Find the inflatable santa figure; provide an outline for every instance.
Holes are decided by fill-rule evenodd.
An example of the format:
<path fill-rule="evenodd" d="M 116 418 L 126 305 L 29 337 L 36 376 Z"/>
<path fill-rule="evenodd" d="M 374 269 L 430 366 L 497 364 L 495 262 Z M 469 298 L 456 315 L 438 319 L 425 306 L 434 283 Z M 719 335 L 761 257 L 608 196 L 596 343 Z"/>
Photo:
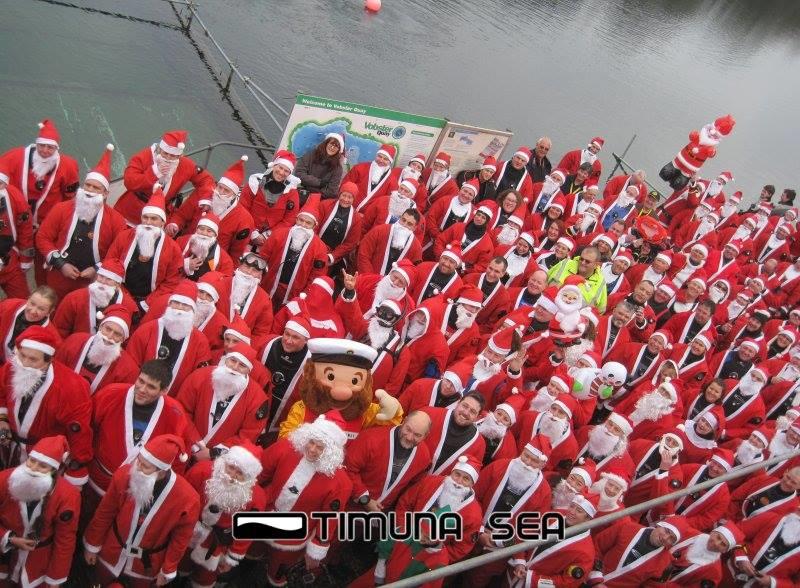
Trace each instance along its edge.
<path fill-rule="evenodd" d="M 698 172 L 707 159 L 712 158 L 716 155 L 716 148 L 722 137 L 728 135 L 735 125 L 735 119 L 729 114 L 723 117 L 718 118 L 712 123 L 707 124 L 698 131 L 692 131 L 689 135 L 689 143 L 682 148 L 672 161 L 664 166 L 659 173 L 660 177 L 665 181 L 675 190 L 679 190 L 685 187 L 693 175 Z"/>

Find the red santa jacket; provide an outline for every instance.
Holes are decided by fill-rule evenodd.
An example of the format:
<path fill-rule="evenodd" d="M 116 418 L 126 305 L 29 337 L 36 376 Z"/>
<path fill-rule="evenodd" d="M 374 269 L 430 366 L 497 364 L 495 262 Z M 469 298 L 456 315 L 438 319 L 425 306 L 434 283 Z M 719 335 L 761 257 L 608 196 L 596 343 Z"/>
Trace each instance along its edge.
<path fill-rule="evenodd" d="M 389 259 L 391 244 L 396 224 L 388 225 L 384 224 L 375 226 L 363 237 L 358 248 L 357 261 L 356 267 L 359 273 L 386 275 L 390 269 Z M 412 235 L 406 239 L 398 257 L 395 261 L 403 259 L 408 259 L 417 265 L 422 259 L 422 247 L 417 237 Z"/>
<path fill-rule="evenodd" d="M 27 301 L 24 299 L 8 298 L 0 302 L 0 362 L 5 362 L 7 356 L 13 352 L 15 345 L 14 330 L 14 326 L 18 318 L 24 311 Z M 60 337 L 58 331 L 53 325 L 48 317 L 41 324 L 41 326 L 51 329 L 54 334 Z"/>
<path fill-rule="evenodd" d="M 355 500 L 365 495 L 378 502 L 387 510 L 391 509 L 401 494 L 424 474 L 430 464 L 430 454 L 427 446 L 423 441 L 413 448 L 399 474 L 390 483 L 390 479 L 396 444 L 396 432 L 399 427 L 372 427 L 364 430 L 348 445 L 344 463 L 346 471 L 352 483 L 352 499 Z"/>
<path fill-rule="evenodd" d="M 36 234 L 36 247 L 44 259 L 48 260 L 51 254 L 57 252 L 62 255 L 67 250 L 78 222 L 78 218 L 75 212 L 75 201 L 71 200 L 56 204 L 51 210 L 46 220 L 42 222 Z M 116 237 L 126 229 L 125 220 L 118 212 L 107 205 L 103 205 L 94 220 L 90 234 L 92 243 L 93 260 L 95 264 L 100 263 L 106 256 Z"/>
<path fill-rule="evenodd" d="M 545 467 L 545 471 L 559 471 L 568 475 L 579 449 L 571 423 L 558 439 L 551 441 L 551 450 Z M 524 410 L 518 413 L 518 420 L 520 424 L 518 440 L 518 447 L 522 448 L 537 434 L 541 433 L 540 426 L 545 413 L 527 409 L 528 403 L 524 403 Z"/>
<path fill-rule="evenodd" d="M 436 378 L 420 378 L 415 380 L 409 385 L 404 387 L 398 398 L 404 413 L 406 414 L 424 407 L 434 406 L 439 390 L 440 379 Z M 457 401 L 461 396 L 457 394 L 452 398 L 453 402 Z"/>
<path fill-rule="evenodd" d="M 141 219 L 141 212 L 154 190 L 154 186 L 159 180 L 154 162 L 155 143 L 136 153 L 129 161 L 124 173 L 124 183 L 126 190 L 113 206 L 125 219 L 131 225 L 137 225 Z M 177 166 L 169 182 L 161 187 L 171 211 L 173 201 L 187 183 L 192 183 L 194 191 L 208 198 L 214 188 L 215 184 L 214 178 L 205 170 L 197 165 L 193 160 L 186 156 L 181 156 Z"/>
<path fill-rule="evenodd" d="M 182 341 L 180 349 L 172 367 L 173 379 L 168 389 L 172 397 L 177 393 L 185 379 L 195 370 L 208 364 L 211 358 L 211 353 L 207 338 L 198 329 L 193 328 L 190 334 Z M 162 318 L 142 325 L 130 338 L 126 349 L 131 355 L 135 362 L 139 365 L 150 359 L 166 359 L 159 356 L 164 329 Z"/>
<path fill-rule="evenodd" d="M 273 314 L 272 305 L 268 294 L 262 287 L 258 286 L 252 290 L 240 307 L 236 307 L 231 299 L 232 278 L 225 281 L 224 285 L 219 293 L 220 297 L 216 307 L 231 323 L 237 314 L 244 320 L 251 332 L 251 346 L 258 351 L 272 333 Z"/>
<path fill-rule="evenodd" d="M 0 368 L 0 414 L 7 416 L 12 432 L 20 450 L 20 463 L 24 462 L 33 446 L 42 438 L 55 435 L 64 435 L 69 443 L 71 460 L 75 463 L 65 472 L 65 479 L 75 485 L 83 485 L 88 479 L 85 467 L 92 458 L 91 401 L 87 382 L 58 361 L 53 361 L 47 370 L 44 381 L 34 394 L 24 417 L 20 419 L 20 402 L 13 397 L 11 366 L 8 362 Z"/>
<path fill-rule="evenodd" d="M 345 226 L 341 227 L 342 233 L 339 242 L 330 253 L 333 258 L 333 263 L 336 263 L 347 257 L 356 250 L 363 232 L 362 227 L 362 216 L 356 213 L 355 209 L 352 205 L 348 210 L 347 218 Z M 338 200 L 329 199 L 321 201 L 319 208 L 320 222 L 319 235 L 323 236 L 329 228 L 339 209 L 339 205 Z"/>
<path fill-rule="evenodd" d="M 699 530 L 707 532 L 716 527 L 720 519 L 726 518 L 731 502 L 731 496 L 727 484 L 722 483 L 705 490 L 693 493 L 677 499 L 674 504 L 674 513 L 685 517 L 690 525 Z M 706 464 L 689 463 L 681 465 L 683 487 L 689 487 L 697 484 L 703 479 L 709 479 Z"/>
<path fill-rule="evenodd" d="M 229 398 L 229 403 L 220 419 L 215 424 L 213 418 L 217 401 L 211 379 L 215 366 L 209 366 L 194 371 L 183 382 L 176 397 L 183 407 L 188 423 L 187 434 L 192 444 L 204 445 L 210 448 L 216 447 L 229 448 L 246 440 L 255 443 L 257 439 L 265 430 L 266 420 L 269 415 L 269 400 L 253 380 L 249 380 L 244 391 Z"/>
<path fill-rule="evenodd" d="M 267 432 L 277 434 L 280 425 L 286 418 L 290 409 L 299 398 L 299 386 L 303 373 L 305 363 L 310 357 L 310 353 L 307 352 L 303 361 L 296 371 L 288 385 L 286 392 L 275 409 L 275 416 L 268 424 Z M 272 349 L 273 345 L 280 344 L 281 336 L 275 336 L 267 340 L 260 354 L 259 360 L 261 364 L 265 365 L 268 370 L 273 371 L 271 366 L 266 364 L 267 359 Z M 267 395 L 271 397 L 271 389 L 266 391 Z"/>
<path fill-rule="evenodd" d="M 97 332 L 98 323 L 103 319 L 98 319 L 98 310 L 89 293 L 88 286 L 68 293 L 59 303 L 53 316 L 52 323 L 63 339 L 74 333 L 84 333 L 93 334 Z M 121 286 L 108 304 L 123 304 L 131 314 L 136 313 L 138 309 L 135 302 L 129 293 Z"/>
<path fill-rule="evenodd" d="M 647 439 L 638 439 L 630 442 L 628 451 L 635 466 L 629 489 L 625 493 L 624 502 L 627 507 L 633 506 L 649 500 L 655 496 L 661 496 L 673 492 L 682 487 L 683 479 L 681 467 L 677 461 L 666 471 L 660 470 L 661 457 L 659 452 L 660 442 Z M 674 510 L 674 502 L 671 501 L 653 510 L 660 514 L 672 514 Z"/>
<path fill-rule="evenodd" d="M 189 547 L 189 557 L 193 563 L 207 570 L 215 571 L 224 556 L 228 565 L 238 565 L 244 558 L 252 541 L 233 539 L 228 546 L 219 541 L 217 537 L 229 534 L 232 526 L 232 514 L 221 510 L 211 501 L 206 492 L 206 482 L 212 477 L 214 462 L 209 460 L 195 464 L 186 474 L 185 478 L 192 486 L 200 498 L 201 507 L 200 520 L 195 523 L 194 531 Z M 265 511 L 266 496 L 261 486 L 255 485 L 252 489 L 251 500 L 240 510 L 247 511 Z"/>
<path fill-rule="evenodd" d="M 0 257 L 9 256 L 6 260 L 6 267 L 1 272 L 5 272 L 14 265 L 14 260 L 18 260 L 23 263 L 29 263 L 33 260 L 34 250 L 34 239 L 32 214 L 28 203 L 20 191 L 12 185 L 7 184 L 5 190 L 0 192 L 0 237 L 9 238 L 8 249 L 0 249 Z"/>
<path fill-rule="evenodd" d="M 687 344 L 691 342 L 688 338 L 689 330 L 696 315 L 696 311 L 687 311 L 672 315 L 663 326 L 663 329 L 671 334 L 673 341 L 677 344 Z M 704 325 L 703 325 L 695 335 L 705 331 L 711 328 L 714 321 L 710 320 Z"/>
<path fill-rule="evenodd" d="M 742 395 L 738 387 L 739 381 L 732 379 L 725 380 L 727 393 L 722 400 L 722 404 L 726 419 L 725 434 L 726 438 L 746 438 L 765 421 L 766 414 L 766 408 L 760 393 L 756 393 L 751 396 Z M 742 400 L 741 404 L 734 408 L 737 397 Z"/>
<path fill-rule="evenodd" d="M 463 241 L 466 225 L 464 221 L 452 225 L 440 233 L 433 244 L 433 252 L 435 259 L 439 257 L 445 249 L 447 244 L 457 241 L 462 243 L 462 260 L 465 271 L 484 272 L 493 256 L 494 246 L 492 242 L 490 232 L 487 230 L 482 237 L 464 246 Z"/>
<path fill-rule="evenodd" d="M 589 434 L 593 426 L 601 426 L 599 425 L 585 426 L 581 428 L 575 433 L 576 439 L 579 449 L 577 454 L 579 457 L 588 456 L 593 458 L 596 462 L 596 470 L 598 474 L 606 471 L 612 466 L 623 469 L 632 479 L 634 471 L 634 464 L 628 452 L 624 452 L 619 455 L 612 453 L 600 459 L 596 459 L 592 456 L 588 454 L 588 440 Z"/>
<path fill-rule="evenodd" d="M 591 571 L 594 565 L 595 557 L 595 547 L 590 532 L 586 530 L 563 540 L 537 547 L 514 557 L 509 562 L 509 566 L 525 565 L 527 569 L 524 577 L 519 584 L 515 584 L 511 576 L 512 570 L 508 568 L 506 578 L 509 585 L 516 588 L 532 588 L 540 586 L 540 581 L 549 582 L 554 586 L 569 588 L 577 588 L 584 585 L 587 573 Z"/>
<path fill-rule="evenodd" d="M 770 475 L 762 474 L 753 476 L 738 486 L 731 496 L 727 513 L 728 518 L 739 521 L 746 518 L 753 518 L 768 512 L 775 513 L 781 515 L 795 511 L 800 505 L 800 501 L 796 491 L 788 494 L 779 492 L 780 479 Z"/>
<path fill-rule="evenodd" d="M 348 172 L 342 180 L 342 185 L 349 181 L 355 183 L 358 187 L 358 197 L 354 204 L 358 212 L 365 212 L 367 206 L 377 197 L 387 195 L 390 191 L 391 184 L 390 180 L 391 167 L 389 167 L 375 186 L 371 188 L 370 170 L 372 161 L 357 163 Z"/>
<path fill-rule="evenodd" d="M 464 455 L 470 456 L 478 462 L 482 463 L 485 451 L 485 441 L 475 428 L 472 436 L 457 450 L 439 464 L 439 460 L 445 440 L 448 426 L 453 415 L 453 408 L 426 407 L 421 410 L 428 414 L 432 423 L 429 434 L 424 441 L 428 448 L 431 456 L 430 464 L 428 470 L 431 474 L 440 475 L 449 475 L 459 456 Z"/>
<path fill-rule="evenodd" d="M 151 291 L 150 296 L 171 293 L 172 289 L 177 285 L 181 278 L 180 270 L 183 266 L 183 256 L 181 250 L 174 241 L 163 233 L 156 245 L 153 260 L 153 272 L 151 273 L 150 286 Z M 137 248 L 136 234 L 134 229 L 129 229 L 116 236 L 105 258 L 118 260 L 127 269 L 134 253 Z"/>
<path fill-rule="evenodd" d="M 624 391 L 630 391 L 641 383 L 646 381 L 653 377 L 665 355 L 665 351 L 660 352 L 651 362 L 645 371 L 640 376 L 633 376 L 643 359 L 643 355 L 647 347 L 647 343 L 637 343 L 632 342 L 625 343 L 617 347 L 607 356 L 606 360 L 618 362 L 625 366 L 629 375 L 626 384 L 613 396 L 617 399 L 624 394 Z"/>
<path fill-rule="evenodd" d="M 422 173 L 419 182 L 420 186 L 424 188 L 427 194 L 427 202 L 431 205 L 437 201 L 442 199 L 447 200 L 451 197 L 456 195 L 459 191 L 459 187 L 454 178 L 448 172 L 448 176 L 444 179 L 435 187 L 431 187 L 431 180 L 432 168 L 426 168 Z"/>
<path fill-rule="evenodd" d="M 684 407 L 687 405 L 686 398 L 693 398 L 699 390 L 709 370 L 705 355 L 691 363 L 687 363 L 688 356 L 690 352 L 690 345 L 681 343 L 673 346 L 669 358 L 675 362 L 678 367 L 678 376 L 683 384 L 683 389 L 681 393 Z"/>
<path fill-rule="evenodd" d="M 465 221 L 470 218 L 475 208 L 474 204 L 468 204 L 466 212 L 463 217 L 457 217 L 450 223 L 447 222 L 450 216 L 452 206 L 459 196 L 454 195 L 441 198 L 432 204 L 425 216 L 425 224 L 426 236 L 424 242 L 426 249 L 432 245 L 441 232 L 456 222 Z"/>
<path fill-rule="evenodd" d="M 697 534 L 696 530 L 692 530 L 692 536 L 684 539 L 672 547 L 671 551 L 674 559 L 669 577 L 669 581 L 662 585 L 666 588 L 681 588 L 685 587 L 696 588 L 703 588 L 710 585 L 719 586 L 722 578 L 722 565 L 720 555 L 711 561 L 693 561 L 688 559 L 687 552 L 695 541 L 707 541 L 708 537 L 706 534 Z"/>
<path fill-rule="evenodd" d="M 309 480 L 300 469 L 306 467 L 303 453 L 295 448 L 289 439 L 285 438 L 279 440 L 262 454 L 263 469 L 258 482 L 263 486 L 266 496 L 265 511 L 288 512 L 300 512 L 337 511 L 342 509 L 352 494 L 352 485 L 344 469 L 338 469 L 331 477 L 315 471 Z M 311 518 L 308 527 L 308 532 L 305 539 L 297 540 L 271 540 L 267 542 L 273 548 L 283 551 L 299 551 L 306 548 L 307 553 L 313 553 L 315 559 L 323 559 L 327 552 L 328 545 L 322 543 L 318 536 L 319 522 Z M 336 537 L 336 524 L 335 519 L 328 523 L 329 537 Z M 299 493 L 290 489 L 297 483 L 298 478 L 303 480 Z"/>
<path fill-rule="evenodd" d="M 47 216 L 49 212 L 55 204 L 73 197 L 80 184 L 78 162 L 72 157 L 63 153 L 58 153 L 58 162 L 55 168 L 44 178 L 44 185 L 41 190 L 36 187 L 37 179 L 32 170 L 32 153 L 35 149 L 35 144 L 16 147 L 3 154 L 0 159 L 9 173 L 9 185 L 19 190 L 28 202 L 33 202 L 33 225 L 38 226 Z"/>
<path fill-rule="evenodd" d="M 190 279 L 197 281 L 202 273 L 209 271 L 217 271 L 227 278 L 232 276 L 234 271 L 234 264 L 231 255 L 217 242 L 213 246 L 206 259 L 200 267 L 198 271 L 190 275 L 186 274 L 185 266 L 182 267 L 181 273 Z M 176 242 L 182 253 L 184 259 L 191 257 L 193 254 L 189 248 L 189 244 L 192 234 L 186 234 L 179 237 Z"/>
<path fill-rule="evenodd" d="M 98 554 L 99 565 L 103 565 L 115 575 L 121 574 L 154 580 L 159 571 L 170 580 L 176 578 L 178 565 L 188 545 L 200 513 L 200 500 L 198 494 L 185 479 L 171 470 L 167 472 L 166 484 L 152 503 L 147 514 L 138 526 L 140 509 L 128 490 L 131 465 L 123 465 L 113 475 L 107 491 L 96 510 L 84 536 L 84 546 L 88 552 Z M 150 568 L 145 568 L 145 559 L 126 554 L 138 549 L 148 553 Z M 117 537 L 123 538 L 125 545 Z"/>
<path fill-rule="evenodd" d="M 629 563 L 625 565 L 625 561 L 647 528 L 627 518 L 623 518 L 609 526 L 594 537 L 594 541 L 598 556 L 602 562 L 602 570 L 603 584 L 609 588 L 636 588 L 648 585 L 653 582 L 657 582 L 671 561 L 672 556 L 669 549 L 663 547 L 657 548 L 643 556 L 636 557 Z"/>
<path fill-rule="evenodd" d="M 373 199 L 369 206 L 366 207 L 363 213 L 359 215 L 361 219 L 361 235 L 364 235 L 375 226 L 385 224 L 389 224 L 393 222 L 389 209 L 391 198 L 391 193 L 384 196 L 378 197 Z M 422 217 L 415 228 L 414 233 L 420 241 L 424 238 L 425 228 L 424 217 Z M 416 206 L 416 201 L 412 201 L 412 207 Z"/>
<path fill-rule="evenodd" d="M 429 261 L 417 264 L 417 278 L 412 285 L 408 293 L 417 305 L 421 304 L 424 300 L 422 297 L 427 289 L 435 270 L 438 266 L 438 262 Z M 441 292 L 438 292 L 434 295 L 442 295 L 443 298 L 454 298 L 456 294 L 460 289 L 462 285 L 462 280 L 458 273 L 454 272 Z"/>
<path fill-rule="evenodd" d="M 181 405 L 177 400 L 166 395 L 162 395 L 156 400 L 154 409 L 147 426 L 137 443 L 134 439 L 133 417 L 134 397 L 134 387 L 129 384 L 113 384 L 99 390 L 92 398 L 93 408 L 92 425 L 94 432 L 94 458 L 89 467 L 89 484 L 101 497 L 108 488 L 113 473 L 121 466 L 131 463 L 138 454 L 140 448 L 152 438 L 164 434 L 174 434 L 184 438 L 186 434 L 187 421 Z"/>
<path fill-rule="evenodd" d="M 255 223 L 251 214 L 239 200 L 224 211 L 219 217 L 217 242 L 233 259 L 238 259 L 245 253 L 252 233 L 255 228 Z M 196 192 L 177 209 L 168 216 L 168 224 L 175 223 L 183 234 L 191 234 L 195 231 L 198 221 L 206 214 L 201 201 L 208 201 L 209 195 Z"/>
<path fill-rule="evenodd" d="M 284 191 L 273 204 L 268 203 L 260 183 L 264 174 L 260 173 L 251 175 L 242 190 L 240 197 L 240 203 L 250 214 L 254 222 L 255 230 L 262 234 L 284 228 L 288 229 L 295 224 L 296 217 L 300 209 L 299 194 L 293 184 L 287 183 Z"/>
<path fill-rule="evenodd" d="M 779 537 L 786 519 L 792 515 L 773 512 L 769 512 L 762 515 L 748 518 L 739 522 L 738 526 L 745 535 L 746 555 L 743 549 L 736 549 L 735 560 L 749 559 L 760 574 L 771 577 L 771 585 L 777 588 L 791 588 L 800 584 L 800 549 L 797 543 L 782 546 Z M 729 561 L 728 566 L 733 567 L 733 561 Z M 774 553 L 769 553 L 772 548 Z"/>
<path fill-rule="evenodd" d="M 439 330 L 434 327 L 428 329 L 426 333 L 410 341 L 404 342 L 397 356 L 395 367 L 399 374 L 404 374 L 404 384 L 408 385 L 416 379 L 429 376 L 428 369 L 432 363 L 435 367 L 435 375 L 442 373 L 445 369 L 450 351 L 445 338 Z"/>
<path fill-rule="evenodd" d="M 508 289 L 502 282 L 498 281 L 488 295 L 484 293 L 484 288 L 487 287 L 486 282 L 485 272 L 481 273 L 475 273 L 467 274 L 462 280 L 464 284 L 472 285 L 478 287 L 484 294 L 483 305 L 477 316 L 475 321 L 479 328 L 480 333 L 484 335 L 492 332 L 497 321 L 508 312 L 509 300 Z"/>
<path fill-rule="evenodd" d="M 302 247 L 287 284 L 285 293 L 281 300 L 273 300 L 276 304 L 281 304 L 298 295 L 317 277 L 325 275 L 328 262 L 328 248 L 315 233 Z M 267 271 L 262 281 L 262 287 L 273 298 L 280 282 L 282 268 L 286 261 L 290 242 L 290 228 L 283 228 L 273 231 L 258 253 L 267 261 Z"/>
<path fill-rule="evenodd" d="M 96 374 L 83 367 L 94 336 L 87 333 L 76 333 L 66 338 L 63 343 L 56 351 L 55 358 L 84 378 L 88 383 L 92 394 L 104 387 L 111 384 L 131 384 L 135 382 L 139 373 L 139 366 L 125 349 L 121 350 L 120 356 L 110 364 L 102 366 Z"/>
<path fill-rule="evenodd" d="M 612 177 L 606 184 L 603 191 L 603 199 L 605 200 L 616 197 L 628 187 L 633 175 L 623 174 Z M 637 185 L 639 192 L 639 199 L 643 199 L 647 194 L 648 189 L 646 184 L 643 182 Z"/>
<path fill-rule="evenodd" d="M 79 491 L 59 476 L 55 480 L 55 485 L 44 501 L 36 503 L 32 518 L 28 513 L 26 505 L 14 499 L 9 489 L 9 479 L 15 468 L 8 468 L 0 473 L 0 536 L 7 540 L 12 532 L 18 537 L 36 537 L 37 545 L 31 552 L 9 546 L 9 558 L 5 572 L 0 574 L 8 581 L 12 571 L 20 567 L 18 580 L 21 586 L 60 585 L 68 581 L 76 539 L 81 500 Z M 41 512 L 44 503 L 45 512 Z"/>
<path fill-rule="evenodd" d="M 582 149 L 576 149 L 567 152 L 556 167 L 561 170 L 564 170 L 568 175 L 572 175 L 576 174 L 582 159 Z M 587 181 L 594 180 L 593 184 L 598 182 L 602 173 L 602 165 L 599 156 L 592 164 L 592 170 Z"/>
<path fill-rule="evenodd" d="M 523 173 L 521 178 L 514 187 L 524 198 L 532 198 L 533 194 L 533 184 L 532 179 L 527 167 L 523 167 Z M 493 177 L 496 183 L 499 183 L 503 177 L 507 168 L 510 164 L 510 161 L 503 161 L 498 162 L 497 169 Z"/>
<path fill-rule="evenodd" d="M 623 345 L 630 343 L 631 339 L 628 325 L 619 328 L 613 342 L 611 340 L 611 325 L 612 315 L 608 314 L 601 317 L 597 326 L 594 344 L 594 350 L 601 355 L 601 358 L 605 358 L 613 351 L 620 348 Z"/>

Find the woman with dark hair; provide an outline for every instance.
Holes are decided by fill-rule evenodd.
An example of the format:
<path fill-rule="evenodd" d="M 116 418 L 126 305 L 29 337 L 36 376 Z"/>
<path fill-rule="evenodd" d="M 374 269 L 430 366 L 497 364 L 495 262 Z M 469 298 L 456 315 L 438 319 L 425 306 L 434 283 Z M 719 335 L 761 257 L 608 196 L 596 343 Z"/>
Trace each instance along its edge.
<path fill-rule="evenodd" d="M 539 231 L 534 234 L 539 242 L 539 246 L 536 252 L 541 252 L 553 250 L 556 244 L 556 242 L 564 233 L 564 224 L 562 220 L 558 219 L 552 221 L 547 229 Z"/>
<path fill-rule="evenodd" d="M 317 145 L 314 149 L 307 152 L 297 163 L 294 173 L 301 181 L 301 187 L 310 192 L 320 192 L 323 199 L 330 199 L 338 197 L 339 186 L 343 176 L 344 140 L 343 136 L 337 133 L 329 133 L 322 142 Z"/>
<path fill-rule="evenodd" d="M 720 405 L 723 397 L 727 394 L 727 388 L 723 379 L 715 378 L 700 388 L 700 389 L 694 398 L 684 398 L 684 418 L 694 420 L 709 407 L 713 405 Z"/>
<path fill-rule="evenodd" d="M 510 216 L 514 214 L 520 207 L 523 203 L 523 196 L 516 190 L 510 189 L 502 192 L 494 199 L 497 204 L 497 213 L 492 224 L 492 228 L 496 228 L 505 224 Z M 522 217 L 524 222 L 527 211 L 521 208 L 518 216 Z"/>

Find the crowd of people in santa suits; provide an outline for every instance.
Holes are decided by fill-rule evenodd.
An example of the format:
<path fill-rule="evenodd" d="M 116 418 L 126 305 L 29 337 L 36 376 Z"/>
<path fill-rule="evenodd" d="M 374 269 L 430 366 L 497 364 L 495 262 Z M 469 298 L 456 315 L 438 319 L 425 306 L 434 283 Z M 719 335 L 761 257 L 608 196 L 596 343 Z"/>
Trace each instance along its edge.
<path fill-rule="evenodd" d="M 569 527 L 800 449 L 800 306 L 800 241 L 791 189 L 773 206 L 770 185 L 751 209 L 740 211 L 741 192 L 726 193 L 733 174 L 693 178 L 661 202 L 640 170 L 601 181 L 600 136 L 551 165 L 548 138 L 515 151 L 507 162 L 488 157 L 478 170 L 452 170 L 448 153 L 420 155 L 397 167 L 395 147 L 383 144 L 373 160 L 341 170 L 345 139 L 333 133 L 304 158 L 279 150 L 263 172 L 247 175 L 244 156 L 216 179 L 185 155 L 187 132 L 171 130 L 126 162 L 123 196 L 109 204 L 112 145 L 82 177 L 75 159 L 63 152 L 56 124 L 45 119 L 34 142 L 0 156 L 0 392 L 0 576 L 3 585 L 54 586 L 67 582 L 73 561 L 90 566 L 102 586 L 120 579 L 128 586 L 166 585 L 180 577 L 198 587 L 230 578 L 244 558 L 262 559 L 271 585 L 285 585 L 291 568 L 334 563 L 347 546 L 318 539 L 251 544 L 231 537 L 234 511 L 456 511 L 466 530 L 462 539 L 384 545 L 354 585 L 376 585 L 499 549 L 488 519 L 493 512 L 563 512 Z M 468 573 L 474 586 L 800 586 L 800 461 L 789 457 L 746 475 Z M 399 400 L 404 418 L 355 431 L 307 410 L 292 421 L 313 340 L 345 337 L 374 349 L 372 384 Z"/>

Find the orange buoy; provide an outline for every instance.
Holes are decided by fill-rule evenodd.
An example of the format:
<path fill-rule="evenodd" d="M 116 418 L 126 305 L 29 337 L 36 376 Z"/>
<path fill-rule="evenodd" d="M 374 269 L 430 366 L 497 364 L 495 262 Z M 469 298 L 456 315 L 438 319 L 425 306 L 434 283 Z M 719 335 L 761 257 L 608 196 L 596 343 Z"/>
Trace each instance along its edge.
<path fill-rule="evenodd" d="M 376 13 L 380 11 L 382 4 L 381 0 L 365 0 L 364 6 L 367 11 Z"/>

